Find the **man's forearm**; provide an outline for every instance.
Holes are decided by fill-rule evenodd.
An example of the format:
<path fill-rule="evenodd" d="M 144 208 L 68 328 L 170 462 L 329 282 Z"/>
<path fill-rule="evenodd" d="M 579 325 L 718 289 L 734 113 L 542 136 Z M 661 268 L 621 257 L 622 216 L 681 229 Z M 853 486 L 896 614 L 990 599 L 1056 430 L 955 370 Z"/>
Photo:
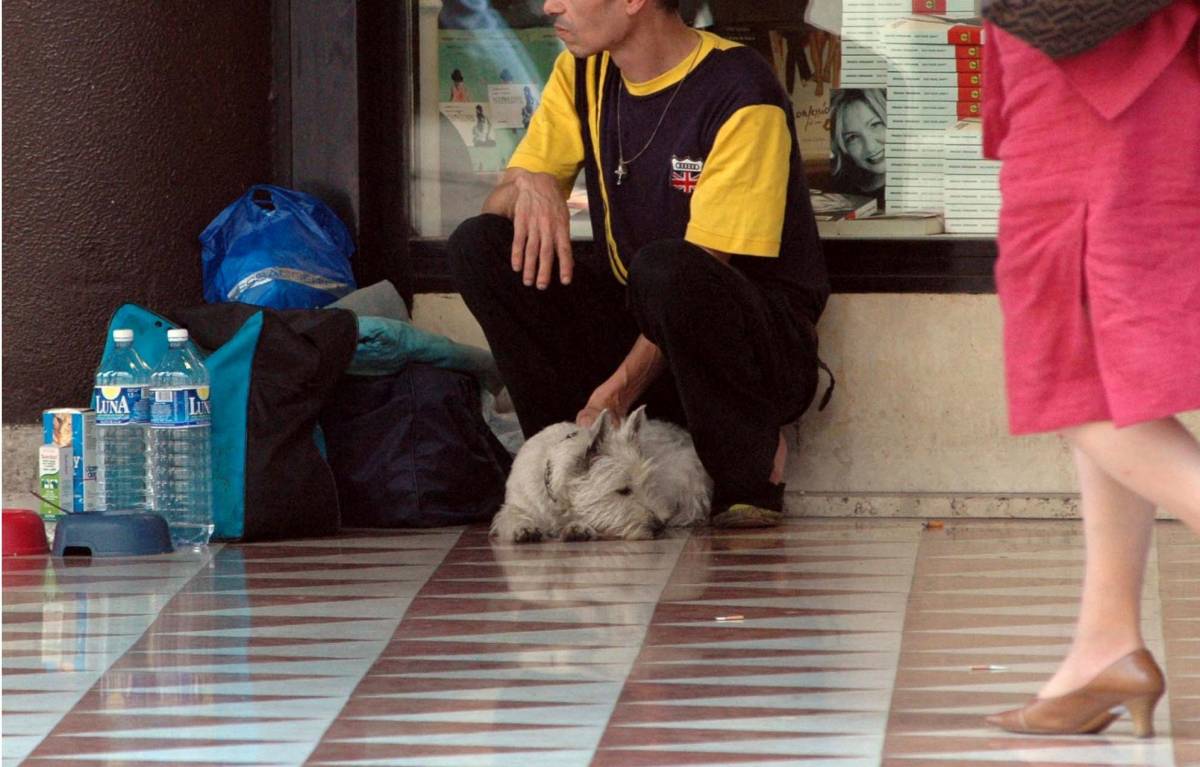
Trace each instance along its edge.
<path fill-rule="evenodd" d="M 643 335 L 639 335 L 629 353 L 618 370 L 625 370 L 630 403 L 640 397 L 667 367 L 666 360 L 660 349 Z"/>
<path fill-rule="evenodd" d="M 639 335 L 630 351 L 617 370 L 597 391 L 610 401 L 603 406 L 614 405 L 623 416 L 627 412 L 630 405 L 642 395 L 667 367 L 666 360 L 660 349 L 643 335 Z"/>
<path fill-rule="evenodd" d="M 504 173 L 500 181 L 484 201 L 482 212 L 513 219 L 518 194 L 522 191 L 529 191 L 561 200 L 557 181 L 548 173 L 534 173 L 521 168 L 509 168 Z"/>
<path fill-rule="evenodd" d="M 513 171 L 518 169 L 511 169 L 506 171 L 500 182 L 486 198 L 482 208 L 482 213 L 499 215 L 507 218 L 512 219 L 517 192 L 517 178 Z"/>

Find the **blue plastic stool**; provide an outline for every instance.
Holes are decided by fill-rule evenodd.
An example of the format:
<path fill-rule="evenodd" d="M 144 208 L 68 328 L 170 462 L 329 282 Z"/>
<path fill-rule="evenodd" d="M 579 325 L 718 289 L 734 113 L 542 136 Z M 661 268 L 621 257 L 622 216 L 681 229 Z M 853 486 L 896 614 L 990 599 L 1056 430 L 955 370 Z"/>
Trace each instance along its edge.
<path fill-rule="evenodd" d="M 173 552 L 167 523 L 160 515 L 149 513 L 119 512 L 86 512 L 66 515 L 57 521 L 51 553 L 56 557 L 73 556 L 114 557 L 161 554 Z"/>

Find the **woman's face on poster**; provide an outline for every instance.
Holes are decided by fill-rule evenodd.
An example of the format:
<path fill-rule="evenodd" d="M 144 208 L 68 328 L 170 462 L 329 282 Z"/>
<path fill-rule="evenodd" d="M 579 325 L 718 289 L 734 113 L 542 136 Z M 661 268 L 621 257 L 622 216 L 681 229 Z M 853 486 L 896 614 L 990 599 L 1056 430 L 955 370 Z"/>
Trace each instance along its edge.
<path fill-rule="evenodd" d="M 881 174 L 885 172 L 886 124 L 865 101 L 858 100 L 847 105 L 843 111 L 841 128 L 842 142 L 850 156 L 858 166 L 872 173 Z"/>

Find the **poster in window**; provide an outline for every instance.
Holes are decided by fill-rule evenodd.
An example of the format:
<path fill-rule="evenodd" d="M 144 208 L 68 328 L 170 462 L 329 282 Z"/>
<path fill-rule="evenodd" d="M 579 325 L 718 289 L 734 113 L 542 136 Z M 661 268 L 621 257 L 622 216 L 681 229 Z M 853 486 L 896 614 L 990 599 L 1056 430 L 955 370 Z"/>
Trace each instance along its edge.
<path fill-rule="evenodd" d="M 551 28 L 515 29 L 496 27 L 481 29 L 443 29 L 439 31 L 438 61 L 440 110 L 455 126 L 471 157 L 471 165 L 477 172 L 492 173 L 503 169 L 517 146 L 540 99 L 539 84 L 547 80 L 562 46 Z M 443 153 L 462 150 L 454 147 L 443 147 Z"/>
<path fill-rule="evenodd" d="M 831 98 L 829 114 L 831 173 L 828 190 L 841 193 L 874 196 L 881 205 L 884 201 L 887 163 L 887 107 L 886 90 L 881 88 L 841 88 L 834 91 Z"/>

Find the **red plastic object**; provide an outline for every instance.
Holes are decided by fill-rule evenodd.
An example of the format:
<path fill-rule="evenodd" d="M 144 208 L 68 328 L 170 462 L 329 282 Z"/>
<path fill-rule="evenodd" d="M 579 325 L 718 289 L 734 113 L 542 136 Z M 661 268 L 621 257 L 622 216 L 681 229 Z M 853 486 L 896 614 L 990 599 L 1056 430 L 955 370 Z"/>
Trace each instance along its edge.
<path fill-rule="evenodd" d="M 27 509 L 12 509 L 4 508 L 2 514 L 3 518 L 2 535 L 2 552 L 5 557 L 13 555 L 44 555 L 49 553 L 49 549 L 44 522 L 36 513 Z"/>

